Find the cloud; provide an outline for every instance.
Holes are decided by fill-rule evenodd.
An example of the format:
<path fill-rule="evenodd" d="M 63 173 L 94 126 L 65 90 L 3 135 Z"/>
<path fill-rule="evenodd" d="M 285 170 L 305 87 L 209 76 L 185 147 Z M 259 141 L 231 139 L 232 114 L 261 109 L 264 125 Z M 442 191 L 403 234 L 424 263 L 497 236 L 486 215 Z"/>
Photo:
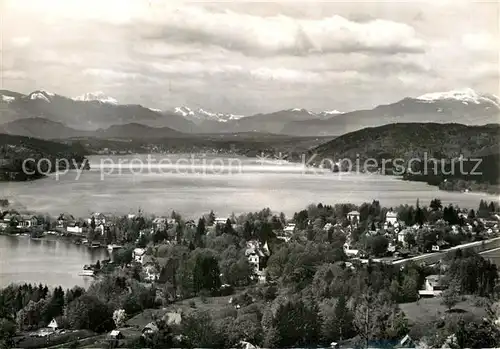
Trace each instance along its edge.
<path fill-rule="evenodd" d="M 215 45 L 229 50 L 242 52 L 248 55 L 262 56 L 278 54 L 304 56 L 321 53 L 372 52 L 388 54 L 403 52 L 414 53 L 423 52 L 425 47 L 424 42 L 410 25 L 387 20 L 379 19 L 363 22 L 355 22 L 338 15 L 317 19 L 298 19 L 281 15 L 262 17 L 230 11 L 220 12 L 210 12 L 201 7 L 184 6 L 176 9 L 167 15 L 168 20 L 159 24 L 156 32 L 148 30 L 143 34 L 144 38 L 169 42 Z"/>
<path fill-rule="evenodd" d="M 313 3 L 190 3 L 136 0 L 22 0 L 4 0 L 2 10 L 4 87 L 26 93 L 43 87 L 70 96 L 100 89 L 121 101 L 166 109 L 180 105 L 195 105 L 214 111 L 248 114 L 294 107 L 301 107 L 317 110 L 333 109 L 344 110 L 367 108 L 423 93 L 456 88 L 464 85 L 473 87 L 479 91 L 498 93 L 498 39 L 497 17 L 492 10 L 495 5 L 449 2 L 449 4 L 380 2 L 359 4 L 331 2 Z"/>
<path fill-rule="evenodd" d="M 0 73 L 0 79 L 3 80 L 22 80 L 27 78 L 27 76 L 26 72 L 19 70 L 1 70 Z"/>
<path fill-rule="evenodd" d="M 31 38 L 26 36 L 22 36 L 24 37 L 15 37 L 11 39 L 12 46 L 13 45 L 18 47 L 22 47 L 27 45 L 31 42 Z"/>
<path fill-rule="evenodd" d="M 122 71 L 117 71 L 112 69 L 100 68 L 88 68 L 82 71 L 83 75 L 99 78 L 105 80 L 133 80 L 141 78 L 149 78 L 137 73 L 126 72 Z"/>
<path fill-rule="evenodd" d="M 158 72 L 164 73 L 170 75 L 180 75 L 184 76 L 197 75 L 203 75 L 207 74 L 210 75 L 230 73 L 238 73 L 243 70 L 241 66 L 230 64 L 219 64 L 215 63 L 209 64 L 204 64 L 203 62 L 179 60 L 174 60 L 167 63 L 154 62 L 150 64 L 150 67 L 154 69 Z"/>
<path fill-rule="evenodd" d="M 495 39 L 492 34 L 485 32 L 477 32 L 473 33 L 468 33 L 463 35 L 461 43 L 467 49 L 474 51 L 487 51 L 494 50 L 497 54 L 500 47 L 498 39 L 499 38 Z"/>

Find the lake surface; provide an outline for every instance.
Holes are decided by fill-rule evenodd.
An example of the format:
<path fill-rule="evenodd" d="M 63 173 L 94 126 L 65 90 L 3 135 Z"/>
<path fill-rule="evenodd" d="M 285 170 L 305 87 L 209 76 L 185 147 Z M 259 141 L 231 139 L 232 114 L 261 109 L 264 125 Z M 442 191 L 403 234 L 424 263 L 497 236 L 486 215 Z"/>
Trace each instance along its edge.
<path fill-rule="evenodd" d="M 60 285 L 64 288 L 70 288 L 76 285 L 87 287 L 92 282 L 92 278 L 79 276 L 78 273 L 82 271 L 84 265 L 94 263 L 98 260 L 110 258 L 107 250 L 102 248 L 93 249 L 80 245 L 76 245 L 64 240 L 51 240 L 47 238 L 37 239 L 21 236 L 0 236 L 0 288 L 12 283 L 38 283 L 46 284 L 50 287 Z"/>
<path fill-rule="evenodd" d="M 465 207 L 477 209 L 480 199 L 497 200 L 495 196 L 469 193 L 444 192 L 423 183 L 402 181 L 393 177 L 379 175 L 336 173 L 306 168 L 302 165 L 264 159 L 235 158 L 195 155 L 161 157 L 157 155 L 149 159 L 145 156 L 106 157 L 90 156 L 91 170 L 83 172 L 79 177 L 76 171 L 58 175 L 54 174 L 45 179 L 22 183 L 0 183 L 0 196 L 8 199 L 20 208 L 55 215 L 66 211 L 78 216 L 85 216 L 94 211 L 124 214 L 134 212 L 141 208 L 147 213 L 168 214 L 174 209 L 186 217 L 196 218 L 212 209 L 219 216 L 258 210 L 267 207 L 278 212 L 283 211 L 288 217 L 312 203 L 332 204 L 349 202 L 359 204 L 377 199 L 385 206 L 395 206 L 401 204 L 415 204 L 418 197 L 422 205 L 427 205 L 432 198 L 440 197 L 444 204 L 453 203 Z M 109 257 L 107 251 L 100 249 L 91 250 L 83 246 L 77 246 L 65 241 L 33 240 L 26 237 L 0 236 L 0 287 L 13 282 L 31 282 L 68 287 L 75 285 L 87 286 L 92 280 L 77 275 L 83 266 Z"/>
<path fill-rule="evenodd" d="M 30 182 L 0 183 L 0 197 L 4 197 L 22 208 L 53 215 L 69 212 L 77 216 L 86 216 L 93 211 L 124 214 L 135 212 L 140 208 L 147 213 L 168 214 L 174 209 L 186 217 L 196 218 L 211 210 L 221 216 L 259 210 L 266 207 L 278 212 L 282 211 L 288 216 L 312 203 L 336 204 L 348 202 L 356 204 L 379 199 L 381 205 L 389 207 L 401 204 L 415 204 L 418 197 L 422 205 L 428 205 L 433 198 L 440 198 L 444 204 L 453 203 L 464 207 L 477 209 L 480 199 L 499 200 L 495 196 L 476 193 L 445 192 L 423 183 L 403 181 L 393 177 L 373 174 L 337 173 L 307 168 L 302 165 L 264 159 L 236 158 L 196 155 L 176 156 L 151 155 L 148 166 L 146 155 L 121 157 L 90 156 L 91 171 L 82 171 L 81 176 L 75 171 Z"/>

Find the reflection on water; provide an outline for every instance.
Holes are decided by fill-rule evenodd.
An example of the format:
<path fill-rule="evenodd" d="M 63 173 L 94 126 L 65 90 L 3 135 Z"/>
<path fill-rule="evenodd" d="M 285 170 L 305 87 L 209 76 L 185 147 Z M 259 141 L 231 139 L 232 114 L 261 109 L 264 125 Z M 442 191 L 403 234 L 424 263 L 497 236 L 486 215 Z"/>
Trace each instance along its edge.
<path fill-rule="evenodd" d="M 69 173 L 56 180 L 55 176 L 27 183 L 0 183 L 0 197 L 5 197 L 10 201 L 38 212 L 56 215 L 68 211 L 74 215 L 84 217 L 94 211 L 124 214 L 137 211 L 139 206 L 146 212 L 156 214 L 167 214 L 173 210 L 180 212 L 183 216 L 195 219 L 211 210 L 222 216 L 259 210 L 266 207 L 290 216 L 304 208 L 311 203 L 331 204 L 349 202 L 357 204 L 379 200 L 382 205 L 392 207 L 402 204 L 415 204 L 417 199 L 427 205 L 434 198 L 439 197 L 445 205 L 452 203 L 463 207 L 476 209 L 481 198 L 489 201 L 498 200 L 495 196 L 472 193 L 467 194 L 441 191 L 424 183 L 403 181 L 389 176 L 344 173 L 336 174 L 330 172 L 304 173 L 302 166 L 297 164 L 260 164 L 255 159 L 241 158 L 241 171 L 230 174 L 214 174 L 209 171 L 205 174 L 193 173 L 184 169 L 177 171 L 133 174 L 126 170 L 102 173 L 99 169 L 100 158 L 90 156 L 92 170 L 84 172 L 79 179 L 75 181 L 75 173 Z M 118 163 L 119 157 L 111 157 Z"/>
<path fill-rule="evenodd" d="M 60 240 L 37 239 L 21 236 L 0 236 L 0 287 L 13 282 L 18 283 L 30 282 L 46 284 L 50 286 L 60 285 L 64 288 L 69 288 L 75 285 L 86 287 L 91 283 L 92 279 L 78 276 L 84 265 L 108 258 L 108 253 L 106 249 L 90 249 L 84 246 L 75 245 L 68 241 Z"/>

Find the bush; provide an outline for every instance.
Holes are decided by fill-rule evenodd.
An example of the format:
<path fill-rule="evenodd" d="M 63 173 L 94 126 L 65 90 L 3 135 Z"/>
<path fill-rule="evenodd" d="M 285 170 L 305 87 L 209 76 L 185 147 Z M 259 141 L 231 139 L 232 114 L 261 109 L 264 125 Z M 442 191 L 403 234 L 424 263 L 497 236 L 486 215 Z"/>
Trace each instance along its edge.
<path fill-rule="evenodd" d="M 97 297 L 86 295 L 84 295 L 69 303 L 66 309 L 66 317 L 71 325 L 72 328 L 77 329 L 88 329 L 99 333 L 108 331 L 114 328 L 113 316 L 113 312 L 106 303 L 101 302 Z"/>
<path fill-rule="evenodd" d="M 207 298 L 211 296 L 211 292 L 210 291 L 206 289 L 202 289 L 199 293 L 200 300 L 204 303 L 207 303 Z"/>
<path fill-rule="evenodd" d="M 233 294 L 234 292 L 234 287 L 230 285 L 223 285 L 220 289 L 218 293 L 219 296 L 228 296 Z"/>

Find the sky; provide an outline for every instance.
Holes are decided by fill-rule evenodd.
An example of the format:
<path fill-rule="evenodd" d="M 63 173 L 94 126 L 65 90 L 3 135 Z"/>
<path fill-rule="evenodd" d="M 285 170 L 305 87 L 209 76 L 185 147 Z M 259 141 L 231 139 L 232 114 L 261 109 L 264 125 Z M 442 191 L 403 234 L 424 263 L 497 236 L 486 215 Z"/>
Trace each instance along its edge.
<path fill-rule="evenodd" d="M 391 103 L 408 96 L 418 96 L 425 93 L 470 88 L 480 92 L 499 94 L 499 6 L 497 2 L 478 2 L 442 0 L 411 2 L 382 1 L 378 2 L 298 2 L 294 1 L 270 2 L 225 1 L 214 3 L 203 1 L 192 3 L 168 0 L 0 0 L 1 60 L 0 88 L 26 93 L 41 89 L 71 97 L 99 90 L 123 103 L 138 103 L 152 108 L 169 109 L 180 105 L 220 112 L 249 115 L 291 108 L 305 108 L 313 111 L 334 110 L 347 111 Z"/>

